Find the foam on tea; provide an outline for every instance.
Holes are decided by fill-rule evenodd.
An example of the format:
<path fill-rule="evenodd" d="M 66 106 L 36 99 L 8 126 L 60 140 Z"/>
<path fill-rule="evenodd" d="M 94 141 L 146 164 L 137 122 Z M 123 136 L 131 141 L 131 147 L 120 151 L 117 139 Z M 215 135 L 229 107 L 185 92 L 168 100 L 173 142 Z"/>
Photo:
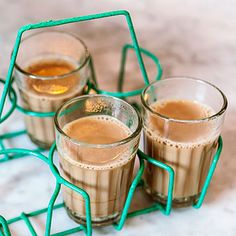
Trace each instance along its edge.
<path fill-rule="evenodd" d="M 88 144 L 110 144 L 121 141 L 129 136 L 131 132 L 127 126 L 122 123 L 118 120 L 110 116 L 102 115 L 95 115 L 92 116 L 81 118 L 67 124 L 63 129 L 66 134 L 70 137 L 80 142 Z M 118 147 L 104 151 L 101 147 L 101 149 L 98 148 L 94 154 L 94 148 L 83 148 L 77 155 L 73 153 L 73 158 L 77 157 L 75 161 L 78 161 L 77 165 L 84 165 L 88 164 L 90 169 L 94 164 L 94 169 L 104 169 L 116 167 L 116 166 L 128 161 L 129 159 L 129 154 L 122 145 L 122 148 Z M 119 154 L 122 152 L 122 155 Z"/>
<path fill-rule="evenodd" d="M 187 100 L 166 100 L 164 101 L 159 101 L 151 105 L 151 109 L 155 112 L 163 116 L 164 117 L 159 117 L 156 115 L 150 115 L 149 120 L 149 128 L 153 133 L 153 135 L 159 135 L 163 138 L 167 138 L 169 142 L 170 141 L 181 142 L 181 143 L 202 141 L 202 139 L 209 137 L 209 133 L 213 132 L 211 124 L 203 123 L 195 124 L 197 123 L 184 123 L 172 121 L 171 119 L 181 120 L 185 121 L 198 120 L 203 119 L 209 117 L 215 113 L 213 109 L 205 105 L 198 102 Z"/>
<path fill-rule="evenodd" d="M 164 101 L 159 101 L 153 104 L 151 107 L 154 111 L 164 116 L 175 119 L 182 120 L 191 120 L 202 119 L 207 117 L 213 112 L 211 108 L 207 107 L 207 106 L 194 101 L 188 100 L 166 100 Z"/>
<path fill-rule="evenodd" d="M 110 144 L 122 140 L 126 138 L 130 135 L 130 129 L 118 120 L 112 117 L 104 115 L 96 115 L 88 117 L 81 118 L 69 123 L 64 127 L 64 131 L 68 136 L 81 142 L 92 144 Z"/>

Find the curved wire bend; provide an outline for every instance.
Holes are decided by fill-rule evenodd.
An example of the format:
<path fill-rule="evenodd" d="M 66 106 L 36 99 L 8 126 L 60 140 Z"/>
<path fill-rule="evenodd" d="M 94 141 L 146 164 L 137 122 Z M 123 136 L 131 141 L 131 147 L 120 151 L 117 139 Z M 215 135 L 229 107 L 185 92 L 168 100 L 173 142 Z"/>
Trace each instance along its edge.
<path fill-rule="evenodd" d="M 51 20 L 34 24 L 25 25 L 18 30 L 18 32 L 15 43 L 9 66 L 5 84 L 3 92 L 1 97 L 0 104 L 0 119 L 1 119 L 4 106 L 7 95 L 8 94 L 11 87 L 11 86 L 13 71 L 19 48 L 21 41 L 22 36 L 24 32 L 34 29 L 44 28 L 48 27 L 52 27 L 66 24 L 73 23 L 98 19 L 109 17 L 118 16 L 125 16 L 126 21 L 128 26 L 134 49 L 136 53 L 138 61 L 143 77 L 145 84 L 149 84 L 149 80 L 147 74 L 141 54 L 134 28 L 129 12 L 124 10 L 119 10 L 117 11 L 105 12 L 97 14 L 88 15 L 70 18 L 68 18 L 60 20 Z"/>
<path fill-rule="evenodd" d="M 104 90 L 98 88 L 94 70 L 93 60 L 91 58 L 90 63 L 90 64 L 92 72 L 92 79 L 91 83 L 89 80 L 88 85 L 89 89 L 92 89 L 98 93 L 117 97 L 122 98 L 135 96 L 141 94 L 143 90 L 143 88 L 135 90 L 124 92 L 123 91 L 123 87 L 125 75 L 125 68 L 127 57 L 128 51 L 131 50 L 135 50 L 134 46 L 130 44 L 127 44 L 122 48 L 121 65 L 119 72 L 118 88 L 118 92 L 111 92 Z M 155 64 L 157 68 L 157 73 L 155 77 L 156 81 L 160 80 L 163 72 L 162 69 L 159 59 L 153 54 L 147 50 L 143 48 L 140 48 L 140 52 L 145 55 L 152 59 Z M 150 83 L 144 81 L 146 86 Z"/>
<path fill-rule="evenodd" d="M 140 164 L 139 169 L 130 187 L 125 203 L 124 208 L 123 208 L 119 222 L 117 224 L 113 224 L 114 228 L 117 230 L 121 230 L 123 227 L 125 223 L 127 216 L 128 218 L 128 213 L 130 206 L 131 202 L 133 198 L 134 193 L 141 180 L 142 176 L 144 172 L 144 167 L 145 167 L 143 159 L 139 157 L 139 162 Z"/>
<path fill-rule="evenodd" d="M 90 202 L 90 198 L 87 192 L 84 190 L 74 185 L 63 178 L 60 174 L 56 166 L 55 166 L 53 161 L 54 153 L 56 149 L 56 144 L 54 143 L 51 148 L 49 154 L 49 164 L 50 168 L 58 183 L 63 185 L 71 189 L 79 194 L 83 197 L 85 202 L 86 216 L 86 232 L 88 236 L 92 235 L 92 228 L 91 215 Z M 60 189 L 59 190 L 59 186 L 58 189 L 56 189 L 51 199 L 51 208 L 52 208 Z M 54 195 L 55 193 L 55 197 Z"/>
<path fill-rule="evenodd" d="M 0 215 L 0 230 L 2 225 L 4 235 L 2 236 L 11 236 L 10 230 L 9 230 L 6 219 Z M 1 234 L 1 229 L 0 232 Z"/>
<path fill-rule="evenodd" d="M 140 150 L 138 150 L 138 155 L 142 157 L 143 159 L 156 166 L 162 169 L 163 169 L 168 172 L 169 176 L 168 190 L 167 201 L 166 205 L 163 209 L 163 207 L 159 207 L 163 214 L 164 213 L 165 215 L 169 215 L 171 211 L 172 203 L 173 190 L 174 182 L 174 178 L 175 174 L 173 168 L 168 165 L 154 159 L 144 153 Z"/>
<path fill-rule="evenodd" d="M 119 73 L 118 88 L 118 92 L 110 92 L 105 90 L 99 89 L 96 79 L 93 62 L 92 57 L 90 60 L 91 73 L 92 75 L 91 81 L 87 81 L 88 90 L 87 88 L 87 93 L 92 89 L 98 93 L 117 97 L 122 98 L 134 96 L 141 94 L 143 88 L 135 90 L 124 92 L 123 93 L 123 88 L 126 62 L 128 50 L 134 50 L 134 46 L 130 44 L 126 44 L 122 49 L 121 65 Z M 37 112 L 26 109 L 21 106 L 17 104 L 17 96 L 15 91 L 11 85 L 8 86 L 10 86 L 10 90 L 9 97 L 12 104 L 12 112 L 10 109 L 9 114 L 7 114 L 1 122 L 5 120 L 10 116 L 14 109 L 15 108 L 22 113 L 23 113 L 30 116 L 39 117 L 53 117 L 55 114 L 55 112 Z M 159 59 L 153 54 L 147 50 L 143 48 L 140 48 L 140 52 L 152 59 L 155 64 L 157 69 L 157 73 L 155 77 L 156 81 L 160 80 L 163 72 L 162 69 Z"/>
<path fill-rule="evenodd" d="M 51 149 L 49 153 L 49 158 L 48 158 L 39 152 L 29 150 L 25 149 L 16 148 L 10 149 L 0 150 L 0 155 L 7 154 L 25 154 L 33 156 L 38 158 L 48 164 L 56 180 L 56 186 L 53 193 L 48 205 L 47 216 L 45 234 L 45 236 L 50 236 L 51 229 L 52 217 L 54 205 L 59 193 L 62 184 L 75 191 L 82 195 L 85 200 L 86 206 L 86 211 L 87 227 L 86 229 L 82 227 L 82 229 L 86 232 L 87 236 L 91 236 L 92 234 L 91 216 L 90 205 L 90 200 L 88 195 L 84 190 L 80 189 L 67 181 L 60 176 L 59 172 L 53 162 L 53 155 L 55 148 L 55 144 L 54 144 Z M 4 234 L 6 231 L 6 236 L 10 236 L 10 230 L 8 235 L 7 233 L 7 229 L 9 230 L 7 226 L 7 221 L 2 217 L 0 217 L 0 223 L 2 223 L 4 230 Z M 33 228 L 31 228 L 32 233 L 33 232 Z M 25 216 L 23 212 L 23 217 Z"/>

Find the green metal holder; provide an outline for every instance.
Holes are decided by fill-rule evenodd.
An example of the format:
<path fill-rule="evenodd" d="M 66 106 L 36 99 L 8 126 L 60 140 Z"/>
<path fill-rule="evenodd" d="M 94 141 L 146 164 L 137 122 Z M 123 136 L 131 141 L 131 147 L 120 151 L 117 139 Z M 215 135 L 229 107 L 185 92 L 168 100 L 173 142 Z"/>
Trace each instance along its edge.
<path fill-rule="evenodd" d="M 55 188 L 47 207 L 39 210 L 28 213 L 23 212 L 20 216 L 7 220 L 0 215 L 0 236 L 11 236 L 9 225 L 19 221 L 24 221 L 31 235 L 35 236 L 38 234 L 31 223 L 30 218 L 36 216 L 46 213 L 47 215 L 46 220 L 45 235 L 63 236 L 82 231 L 88 236 L 92 236 L 92 229 L 90 203 L 90 199 L 88 193 L 82 189 L 70 183 L 61 176 L 53 161 L 53 155 L 56 148 L 55 144 L 52 145 L 48 157 L 42 154 L 43 149 L 30 150 L 19 148 L 7 149 L 3 141 L 27 134 L 25 130 L 20 130 L 0 135 L 0 157 L 0 164 L 12 160 L 26 156 L 32 156 L 41 160 L 48 165 L 50 172 L 54 175 L 55 181 Z M 18 110 L 26 115 L 41 117 L 52 117 L 56 113 L 52 112 L 43 113 L 30 111 L 23 108 L 17 103 L 17 95 L 12 86 L 13 81 L 12 76 L 15 62 L 23 33 L 29 30 L 41 28 L 50 27 L 72 23 L 93 20 L 103 18 L 118 16 L 124 16 L 128 26 L 132 41 L 132 45 L 127 44 L 123 47 L 118 81 L 117 92 L 111 92 L 100 89 L 97 83 L 92 59 L 91 57 L 90 64 L 92 73 L 92 77 L 87 86 L 87 93 L 92 89 L 98 93 L 105 94 L 122 98 L 139 95 L 143 89 L 124 92 L 123 87 L 125 76 L 125 67 L 128 53 L 131 49 L 135 51 L 145 85 L 149 85 L 149 81 L 141 54 L 145 55 L 152 59 L 157 68 L 157 72 L 155 80 L 159 80 L 162 75 L 162 69 L 158 58 L 150 52 L 144 49 L 139 47 L 130 15 L 126 10 L 108 12 L 60 20 L 52 20 L 36 24 L 32 24 L 21 27 L 18 32 L 7 75 L 6 80 L 0 79 L 0 83 L 4 84 L 4 88 L 0 102 L 0 124 L 10 117 L 14 110 Z M 140 165 L 139 169 L 130 187 L 125 204 L 118 222 L 113 225 L 116 230 L 121 230 L 123 227 L 127 218 L 159 210 L 166 215 L 170 215 L 172 204 L 172 197 L 174 182 L 174 172 L 171 167 L 148 156 L 138 149 L 138 154 Z M 168 189 L 167 204 L 163 205 L 159 203 L 155 203 L 147 208 L 137 210 L 133 212 L 129 212 L 129 208 L 134 195 L 136 188 L 143 185 L 142 177 L 145 167 L 145 162 L 148 162 L 168 172 L 169 176 L 169 184 Z M 62 185 L 82 195 L 85 201 L 86 217 L 86 226 L 78 225 L 78 227 L 54 234 L 51 234 L 52 221 L 53 213 L 56 209 L 64 207 L 63 203 L 59 204 L 55 204 Z M 200 196 L 198 201 L 193 207 L 200 208 L 204 200 L 208 188 L 221 153 L 222 147 L 222 139 L 219 137 L 218 145 L 218 149 L 214 157 Z M 3 111 L 7 96 L 12 104 L 10 108 L 3 116 Z"/>
<path fill-rule="evenodd" d="M 91 74 L 91 79 L 87 83 L 87 91 L 84 93 L 89 93 L 93 89 L 96 93 L 103 94 L 123 98 L 125 98 L 133 96 L 140 95 L 142 91 L 142 89 L 135 90 L 126 92 L 123 92 L 123 87 L 125 76 L 125 68 L 128 52 L 131 50 L 135 50 L 133 46 L 129 44 L 127 44 L 122 48 L 121 65 L 119 72 L 118 83 L 118 92 L 110 92 L 105 90 L 99 89 L 97 82 L 92 58 L 90 58 L 90 62 Z M 11 107 L 8 112 L 4 115 L 2 119 L 0 119 L 0 123 L 4 122 L 12 113 L 15 109 L 22 113 L 26 115 L 37 117 L 53 117 L 55 114 L 55 112 L 36 112 L 29 110 L 25 109 L 17 103 L 17 94 L 11 84 L 9 84 L 9 91 L 8 96 L 11 103 Z M 150 52 L 140 47 L 140 52 L 150 58 L 153 62 L 157 68 L 157 72 L 155 76 L 155 80 L 160 80 L 162 75 L 162 68 L 158 58 Z M 26 130 L 21 130 L 13 132 L 3 134 L 5 135 L 0 135 L 0 148 L 5 149 L 4 141 L 18 136 L 27 134 Z M 18 158 L 26 156 L 23 154 L 13 154 L 9 155 L 5 154 L 5 158 L 0 159 L 0 163 L 4 161 L 10 160 L 13 156 Z M 0 79 L 0 83 L 2 83 L 6 87 L 4 79 Z M 40 147 L 34 150 L 37 151 L 44 151 Z"/>

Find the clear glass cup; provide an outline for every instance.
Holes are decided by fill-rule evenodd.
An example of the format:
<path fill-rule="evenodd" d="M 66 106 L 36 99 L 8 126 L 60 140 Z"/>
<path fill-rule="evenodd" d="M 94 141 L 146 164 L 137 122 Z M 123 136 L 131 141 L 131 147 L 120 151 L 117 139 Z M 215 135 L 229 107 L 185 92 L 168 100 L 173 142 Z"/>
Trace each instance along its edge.
<path fill-rule="evenodd" d="M 175 77 L 155 82 L 148 86 L 143 92 L 141 97 L 143 110 L 144 144 L 144 152 L 153 158 L 167 164 L 173 168 L 175 173 L 173 196 L 173 206 L 178 207 L 182 207 L 191 205 L 197 201 L 201 192 L 207 174 L 213 157 L 217 148 L 217 141 L 221 131 L 227 106 L 227 99 L 220 89 L 210 83 L 197 79 L 182 77 Z M 168 192 L 168 173 L 147 162 L 144 175 L 145 181 L 145 189 L 155 200 L 165 204 Z M 210 110 L 204 110 L 208 115 L 201 119 L 178 119 L 158 113 L 154 108 L 154 104 L 165 104 L 165 102 L 170 100 L 191 102 L 191 107 L 185 111 L 185 116 L 191 109 L 196 113 L 196 108 L 191 108 L 193 104 L 202 104 L 202 108 Z M 175 107 L 171 107 L 169 112 L 175 111 Z"/>
<path fill-rule="evenodd" d="M 14 75 L 21 99 L 21 104 L 23 108 L 35 112 L 55 112 L 63 102 L 82 94 L 90 75 L 90 68 L 89 64 L 90 56 L 86 45 L 77 37 L 66 32 L 54 31 L 42 31 L 42 32 L 31 35 L 23 39 L 20 46 L 16 62 Z M 43 148 L 49 148 L 55 139 L 53 117 L 40 117 L 25 115 L 25 124 L 29 136 L 34 143 Z"/>
<path fill-rule="evenodd" d="M 132 178 L 136 153 L 139 145 L 140 134 L 142 127 L 141 119 L 137 111 L 129 104 L 122 100 L 112 97 L 104 95 L 84 95 L 66 102 L 57 112 L 55 117 L 56 139 L 57 150 L 59 154 L 60 170 L 61 174 L 65 179 L 84 190 L 90 195 L 91 207 L 92 225 L 99 226 L 109 224 L 118 220 L 122 211 L 128 193 Z M 65 126 L 81 118 L 91 118 L 99 115 L 106 116 L 105 121 L 110 125 L 110 119 L 115 119 L 121 122 L 122 126 L 129 130 L 129 135 L 125 138 L 118 141 L 107 144 L 94 144 L 90 142 L 81 142 L 69 136 L 71 135 L 65 132 Z M 65 204 L 69 216 L 75 221 L 84 224 L 86 221 L 85 208 L 85 203 L 82 196 L 68 188 L 63 187 L 62 191 Z"/>

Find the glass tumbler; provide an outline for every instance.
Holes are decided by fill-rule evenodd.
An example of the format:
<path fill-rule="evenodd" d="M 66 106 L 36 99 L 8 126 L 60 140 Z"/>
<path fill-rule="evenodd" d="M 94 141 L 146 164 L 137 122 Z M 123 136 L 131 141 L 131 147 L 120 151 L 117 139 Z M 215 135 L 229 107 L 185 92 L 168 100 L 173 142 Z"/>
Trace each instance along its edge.
<path fill-rule="evenodd" d="M 142 125 L 140 116 L 134 108 L 124 101 L 113 97 L 102 95 L 84 95 L 66 102 L 57 112 L 55 117 L 56 139 L 57 148 L 59 155 L 60 171 L 63 177 L 70 182 L 86 191 L 90 195 L 92 223 L 95 226 L 100 226 L 108 224 L 118 220 L 122 211 L 128 193 L 132 178 L 135 158 L 138 147 Z M 65 204 L 69 216 L 75 221 L 79 223 L 85 224 L 86 220 L 85 209 L 85 202 L 81 195 L 68 188 L 63 187 L 62 191 Z M 104 129 L 98 126 L 90 123 L 94 119 L 102 119 Z M 127 135 L 122 138 L 118 135 L 122 129 L 127 131 Z M 94 136 L 100 135 L 99 142 L 94 141 Z M 76 138 L 75 133 L 83 138 L 90 137 L 85 140 Z M 68 134 L 68 124 L 73 125 L 70 132 L 73 132 Z M 111 133 L 104 132 L 109 129 Z M 81 125 L 76 127 L 76 122 Z M 108 139 L 103 142 L 107 135 Z M 115 142 L 113 138 L 116 138 Z"/>
<path fill-rule="evenodd" d="M 227 99 L 220 89 L 210 83 L 197 79 L 182 77 L 166 79 L 151 84 L 144 90 L 141 97 L 143 110 L 144 144 L 144 152 L 151 157 L 172 167 L 175 173 L 173 195 L 173 207 L 182 207 L 191 205 L 197 201 L 200 195 L 202 188 L 210 167 L 211 162 L 217 148 L 217 141 L 221 131 L 227 106 Z M 148 162 L 144 173 L 145 179 L 145 190 L 157 201 L 165 204 L 167 199 L 169 178 L 167 172 L 149 163 Z M 184 105 L 184 110 L 180 107 Z M 190 118 L 191 116 L 196 118 Z"/>
<path fill-rule="evenodd" d="M 21 43 L 16 61 L 14 75 L 21 99 L 21 104 L 24 109 L 35 112 L 55 112 L 63 102 L 82 94 L 90 75 L 90 69 L 89 64 L 90 56 L 86 45 L 77 37 L 65 32 L 55 31 L 42 31 L 42 32 L 31 35 L 23 39 Z M 31 140 L 41 148 L 49 148 L 52 144 L 55 138 L 54 129 L 53 117 L 42 117 L 25 115 L 25 123 L 27 132 Z"/>

